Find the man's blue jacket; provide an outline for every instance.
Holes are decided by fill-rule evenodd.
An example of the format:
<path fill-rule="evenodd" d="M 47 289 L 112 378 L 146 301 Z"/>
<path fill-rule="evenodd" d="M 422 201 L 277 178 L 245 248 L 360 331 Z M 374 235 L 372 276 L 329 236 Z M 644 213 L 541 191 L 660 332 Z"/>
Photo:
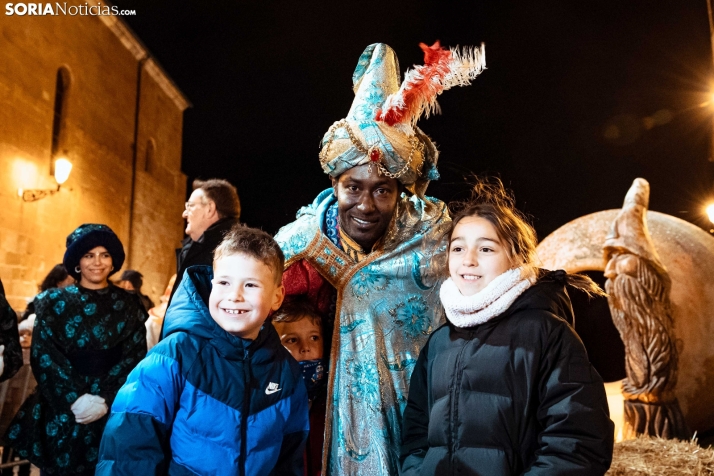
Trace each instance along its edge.
<path fill-rule="evenodd" d="M 212 318 L 206 305 L 211 288 L 212 271 L 210 266 L 197 266 L 188 269 L 167 313 L 164 338 L 131 373 L 115 399 L 101 444 L 96 476 L 211 475 L 219 476 L 248 475 L 302 475 L 304 447 L 309 428 L 307 394 L 298 364 L 283 347 L 272 325 L 266 323 L 254 341 L 247 341 L 226 332 Z"/>

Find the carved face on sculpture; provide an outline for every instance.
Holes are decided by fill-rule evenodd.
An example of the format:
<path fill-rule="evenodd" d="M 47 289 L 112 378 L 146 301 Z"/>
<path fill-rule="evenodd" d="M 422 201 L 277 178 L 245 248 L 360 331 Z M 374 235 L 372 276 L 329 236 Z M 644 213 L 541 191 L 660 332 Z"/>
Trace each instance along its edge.
<path fill-rule="evenodd" d="M 615 251 L 610 254 L 609 259 L 605 268 L 604 274 L 607 279 L 614 279 L 617 275 L 626 274 L 635 277 L 637 276 L 637 267 L 639 258 L 632 254 L 625 251 Z"/>
<path fill-rule="evenodd" d="M 607 279 L 606 290 L 616 302 L 622 304 L 622 301 L 640 298 L 637 293 L 646 293 L 650 299 L 663 302 L 667 300 L 669 284 L 667 276 L 659 273 L 656 267 L 651 265 L 644 259 L 625 250 L 618 250 L 607 253 L 609 259 L 605 268 L 604 274 Z M 623 303 L 620 308 L 624 307 Z"/>
<path fill-rule="evenodd" d="M 644 259 L 625 250 L 607 251 L 609 259 L 605 271 L 606 281 L 605 285 L 613 321 L 621 335 L 626 347 L 626 365 L 628 377 L 624 388 L 630 394 L 649 394 L 653 392 L 661 396 L 666 387 L 673 388 L 675 377 L 661 378 L 665 374 L 669 374 L 668 364 L 672 355 L 672 343 L 669 334 L 672 324 L 668 301 L 668 278 L 659 274 L 657 269 Z"/>

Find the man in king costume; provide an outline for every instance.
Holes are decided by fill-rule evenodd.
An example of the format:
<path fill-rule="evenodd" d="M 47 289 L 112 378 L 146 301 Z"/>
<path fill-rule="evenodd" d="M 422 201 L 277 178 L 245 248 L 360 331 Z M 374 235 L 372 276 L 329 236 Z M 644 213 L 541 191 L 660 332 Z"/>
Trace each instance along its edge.
<path fill-rule="evenodd" d="M 332 125 L 321 142 L 320 164 L 332 181 L 332 187 L 320 193 L 312 204 L 299 210 L 296 221 L 282 228 L 276 237 L 286 257 L 286 271 L 283 280 L 287 296 L 306 295 L 334 325 L 331 339 L 323 463 L 323 474 L 396 475 L 401 437 L 402 414 L 407 401 L 408 386 L 414 364 L 429 334 L 443 321 L 438 289 L 442 278 L 430 269 L 431 255 L 439 248 L 442 225 L 450 221 L 445 203 L 424 195 L 429 181 L 437 179 L 437 150 L 429 138 L 415 125 L 420 115 L 438 111 L 436 96 L 449 87 L 467 85 L 485 68 L 484 48 L 442 49 L 437 41 L 431 48 L 422 44 L 426 63 L 407 72 L 402 86 L 396 53 L 385 44 L 372 44 L 362 53 L 352 79 L 355 99 L 346 117 Z"/>

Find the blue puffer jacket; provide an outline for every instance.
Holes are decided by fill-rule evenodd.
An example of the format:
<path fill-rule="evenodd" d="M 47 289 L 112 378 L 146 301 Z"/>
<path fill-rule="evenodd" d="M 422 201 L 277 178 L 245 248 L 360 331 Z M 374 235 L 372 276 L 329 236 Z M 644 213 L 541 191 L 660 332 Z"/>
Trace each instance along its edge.
<path fill-rule="evenodd" d="M 272 325 L 264 325 L 255 341 L 250 342 L 231 335 L 216 324 L 206 306 L 211 287 L 212 270 L 206 265 L 188 269 L 166 316 L 165 337 L 131 373 L 115 399 L 102 441 L 96 475 L 152 476 L 157 475 L 303 475 L 303 451 L 309 428 L 307 395 L 298 364 L 283 347 Z"/>

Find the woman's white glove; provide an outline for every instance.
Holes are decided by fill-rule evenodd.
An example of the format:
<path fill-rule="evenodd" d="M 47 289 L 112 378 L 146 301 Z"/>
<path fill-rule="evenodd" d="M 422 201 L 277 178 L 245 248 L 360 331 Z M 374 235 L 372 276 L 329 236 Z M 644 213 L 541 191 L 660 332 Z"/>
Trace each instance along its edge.
<path fill-rule="evenodd" d="M 85 394 L 81 396 L 72 404 L 71 409 L 75 416 L 77 423 L 84 424 L 89 424 L 103 417 L 107 413 L 108 408 L 103 398 L 95 395 Z"/>
<path fill-rule="evenodd" d="M 5 347 L 4 345 L 0 345 L 0 376 L 3 374 L 4 370 L 4 351 Z"/>

